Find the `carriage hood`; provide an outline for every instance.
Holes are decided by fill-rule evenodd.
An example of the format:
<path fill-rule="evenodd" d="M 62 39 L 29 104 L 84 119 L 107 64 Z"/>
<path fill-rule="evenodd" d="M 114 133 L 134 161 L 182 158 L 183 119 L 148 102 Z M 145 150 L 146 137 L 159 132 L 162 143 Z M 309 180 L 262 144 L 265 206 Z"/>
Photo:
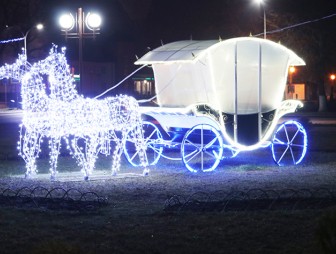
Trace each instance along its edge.
<path fill-rule="evenodd" d="M 282 45 L 268 40 L 250 37 L 241 37 L 220 41 L 216 40 L 196 41 L 178 41 L 164 45 L 149 52 L 134 63 L 138 65 L 152 65 L 154 74 L 157 98 L 160 106 L 169 107 L 186 107 L 198 103 L 206 103 L 217 109 L 227 113 L 249 114 L 257 113 L 260 108 L 260 100 L 262 112 L 267 112 L 275 109 L 281 104 L 287 79 L 289 66 L 296 66 L 305 65 L 304 61 L 291 50 Z"/>

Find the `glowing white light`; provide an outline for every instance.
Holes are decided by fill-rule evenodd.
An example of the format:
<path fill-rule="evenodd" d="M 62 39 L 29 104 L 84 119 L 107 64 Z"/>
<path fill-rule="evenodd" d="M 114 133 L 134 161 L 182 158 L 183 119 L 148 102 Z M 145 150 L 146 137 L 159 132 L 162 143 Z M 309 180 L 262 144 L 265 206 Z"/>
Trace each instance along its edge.
<path fill-rule="evenodd" d="M 58 156 L 61 146 L 61 139 L 65 140 L 67 148 L 72 156 L 76 159 L 84 174 L 84 178 L 88 179 L 94 168 L 98 153 L 111 154 L 111 140 L 116 143 L 113 155 L 112 174 L 116 174 L 120 167 L 120 158 L 123 151 L 122 147 L 126 141 L 126 137 L 132 137 L 140 158 L 141 164 L 144 168 L 144 174 L 148 174 L 145 141 L 143 137 L 141 116 L 138 103 L 134 98 L 124 95 L 113 97 L 108 97 L 102 100 L 86 98 L 78 94 L 65 57 L 65 49 L 58 53 L 55 45 L 47 58 L 32 65 L 27 62 L 24 55 L 20 55 L 17 61 L 12 65 L 7 65 L 0 67 L 0 79 L 11 77 L 19 81 L 22 85 L 21 89 L 23 110 L 23 117 L 20 134 L 20 140 L 18 144 L 19 154 L 24 160 L 26 164 L 26 177 L 37 172 L 36 161 L 40 152 L 40 145 L 44 137 L 48 138 L 50 151 L 50 171 L 52 180 L 56 177 Z M 48 94 L 44 82 L 43 75 L 48 75 Z"/>
<path fill-rule="evenodd" d="M 102 19 L 101 21 L 101 19 L 100 15 L 99 15 L 95 13 L 88 13 L 86 17 L 86 24 L 88 28 L 92 30 L 97 29 L 100 27 Z"/>
<path fill-rule="evenodd" d="M 37 24 L 36 27 L 38 30 L 42 30 L 44 28 L 43 24 Z"/>
<path fill-rule="evenodd" d="M 61 27 L 62 28 L 67 31 L 71 30 L 74 26 L 75 22 L 74 18 L 70 13 L 68 14 L 63 14 L 59 19 L 59 23 Z"/>

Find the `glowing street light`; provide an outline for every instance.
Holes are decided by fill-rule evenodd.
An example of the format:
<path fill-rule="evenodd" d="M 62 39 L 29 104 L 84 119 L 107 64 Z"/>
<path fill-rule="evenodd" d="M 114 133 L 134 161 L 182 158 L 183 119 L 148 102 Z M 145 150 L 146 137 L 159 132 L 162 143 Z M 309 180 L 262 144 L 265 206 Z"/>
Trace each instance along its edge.
<path fill-rule="evenodd" d="M 82 9 L 83 8 L 78 8 L 75 18 L 71 13 L 63 14 L 59 19 L 59 24 L 64 35 L 66 39 L 71 38 L 75 38 L 79 40 L 79 68 L 80 80 L 78 90 L 80 91 L 82 87 L 83 81 L 83 38 L 92 38 L 94 39 L 99 32 L 102 20 L 99 14 L 89 12 L 86 17 Z"/>
<path fill-rule="evenodd" d="M 291 95 L 292 97 L 295 90 L 292 80 L 293 74 L 295 73 L 296 69 L 294 66 L 290 66 L 289 69 L 289 80 L 288 89 L 288 93 L 292 94 Z"/>
<path fill-rule="evenodd" d="M 334 87 L 334 83 L 336 78 L 336 75 L 335 74 L 331 74 L 329 78 L 330 78 L 331 82 L 330 95 L 330 101 L 332 102 L 334 100 L 333 96 L 334 90 L 333 92 Z"/>
<path fill-rule="evenodd" d="M 263 9 L 263 14 L 264 18 L 263 16 L 264 24 L 264 39 L 266 39 L 266 15 L 264 3 L 264 0 L 255 0 Z"/>
<path fill-rule="evenodd" d="M 292 77 L 296 70 L 297 69 L 293 66 L 290 66 L 289 69 L 289 75 L 290 79 L 289 83 L 292 84 Z"/>

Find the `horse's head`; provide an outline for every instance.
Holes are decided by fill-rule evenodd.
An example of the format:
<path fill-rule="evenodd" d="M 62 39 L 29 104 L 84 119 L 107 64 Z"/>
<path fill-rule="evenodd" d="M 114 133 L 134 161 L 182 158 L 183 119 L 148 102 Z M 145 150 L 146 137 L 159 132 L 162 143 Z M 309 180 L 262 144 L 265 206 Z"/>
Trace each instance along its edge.
<path fill-rule="evenodd" d="M 12 64 L 6 64 L 0 67 L 0 79 L 9 78 L 16 80 L 20 83 L 21 87 L 22 104 L 23 108 L 32 111 L 36 111 L 37 108 L 41 108 L 42 103 L 44 105 L 46 100 L 45 91 L 45 85 L 41 76 L 36 70 L 35 66 L 27 62 L 26 54 L 19 54 L 18 59 Z"/>
<path fill-rule="evenodd" d="M 53 45 L 49 53 L 48 57 L 45 59 L 40 61 L 36 63 L 37 68 L 38 68 L 40 73 L 48 76 L 48 80 L 50 91 L 50 97 L 54 99 L 58 99 L 64 101 L 68 101 L 73 99 L 78 96 L 76 89 L 76 85 L 70 70 L 70 66 L 68 64 L 65 54 L 66 50 L 64 46 L 59 53 L 57 45 Z"/>
<path fill-rule="evenodd" d="M 18 81 L 21 81 L 23 77 L 27 72 L 30 68 L 30 64 L 27 62 L 27 58 L 25 54 L 19 54 L 18 59 L 12 64 L 6 64 L 0 67 L 0 79 L 8 78 L 12 78 Z"/>

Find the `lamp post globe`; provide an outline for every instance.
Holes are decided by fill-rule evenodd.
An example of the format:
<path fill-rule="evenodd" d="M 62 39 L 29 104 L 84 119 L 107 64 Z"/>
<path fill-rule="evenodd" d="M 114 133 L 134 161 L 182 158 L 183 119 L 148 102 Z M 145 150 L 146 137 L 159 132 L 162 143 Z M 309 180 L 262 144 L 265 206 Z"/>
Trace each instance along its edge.
<path fill-rule="evenodd" d="M 68 31 L 72 29 L 74 27 L 75 23 L 74 17 L 69 13 L 70 14 L 64 14 L 60 16 L 59 20 L 59 24 L 64 31 Z"/>
<path fill-rule="evenodd" d="M 99 15 L 95 13 L 88 13 L 86 17 L 86 25 L 90 30 L 94 30 L 98 29 L 101 25 L 102 20 L 101 19 L 100 15 Z"/>

